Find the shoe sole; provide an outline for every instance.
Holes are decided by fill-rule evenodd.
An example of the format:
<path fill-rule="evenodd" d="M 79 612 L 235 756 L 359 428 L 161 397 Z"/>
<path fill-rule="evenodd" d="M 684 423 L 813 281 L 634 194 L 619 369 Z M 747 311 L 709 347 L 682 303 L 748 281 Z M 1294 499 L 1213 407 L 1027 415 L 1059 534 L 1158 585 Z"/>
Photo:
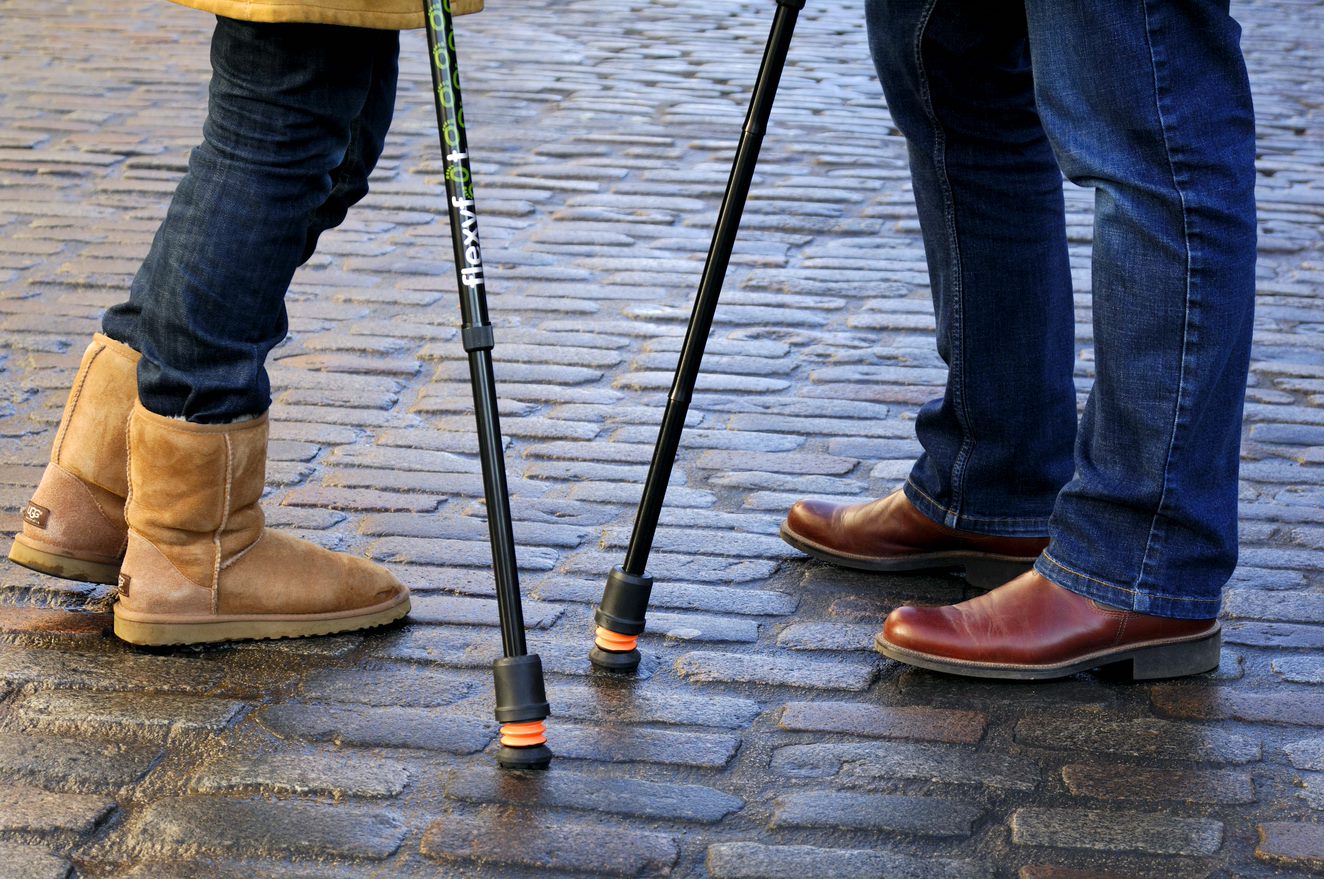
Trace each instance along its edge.
<path fill-rule="evenodd" d="M 787 544 L 816 559 L 849 569 L 874 572 L 899 573 L 919 571 L 962 570 L 964 579 L 976 588 L 988 590 L 1004 584 L 1027 572 L 1038 557 L 1021 557 L 961 550 L 912 555 L 901 558 L 886 558 L 853 555 L 839 552 L 798 535 L 784 523 L 780 527 L 780 536 Z"/>
<path fill-rule="evenodd" d="M 119 563 L 110 564 L 86 560 L 44 551 L 24 544 L 20 535 L 15 537 L 7 558 L 17 564 L 43 574 L 74 581 L 111 585 L 117 583 L 120 567 Z"/>
<path fill-rule="evenodd" d="M 875 650 L 887 657 L 909 665 L 960 676 L 1009 680 L 1044 680 L 1060 678 L 1100 668 L 1129 675 L 1132 681 L 1183 677 L 1212 671 L 1220 665 L 1221 626 L 1216 624 L 1212 631 L 1190 638 L 1164 640 L 1101 651 L 1063 663 L 1042 665 L 985 663 L 951 659 L 915 651 L 893 645 L 880 634 L 875 638 Z"/>
<path fill-rule="evenodd" d="M 201 621 L 173 622 L 167 617 L 132 618 L 117 605 L 114 609 L 114 634 L 122 640 L 140 646 L 192 645 L 228 641 L 278 639 L 329 635 L 383 626 L 403 618 L 412 609 L 407 595 L 400 599 L 370 607 L 337 614 L 295 615 L 282 616 L 254 615 L 220 617 Z"/>

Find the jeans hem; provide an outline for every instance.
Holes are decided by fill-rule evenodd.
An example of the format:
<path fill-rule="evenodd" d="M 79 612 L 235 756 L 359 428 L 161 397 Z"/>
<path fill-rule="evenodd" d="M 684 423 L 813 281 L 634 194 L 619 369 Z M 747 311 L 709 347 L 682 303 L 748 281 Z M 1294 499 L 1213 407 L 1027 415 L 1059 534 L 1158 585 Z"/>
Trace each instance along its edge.
<path fill-rule="evenodd" d="M 971 514 L 963 512 L 958 513 L 944 506 L 924 492 L 912 479 L 907 479 L 903 491 L 907 498 L 921 513 L 938 524 L 956 530 L 977 534 L 1000 537 L 1013 537 L 1042 538 L 1048 535 L 1048 517 L 994 517 Z"/>
<path fill-rule="evenodd" d="M 1139 590 L 1110 583 L 1083 573 L 1061 562 L 1045 551 L 1035 563 L 1035 571 L 1056 585 L 1111 608 L 1169 618 L 1203 620 L 1217 618 L 1221 603 L 1220 599 L 1194 598 L 1148 590 Z"/>

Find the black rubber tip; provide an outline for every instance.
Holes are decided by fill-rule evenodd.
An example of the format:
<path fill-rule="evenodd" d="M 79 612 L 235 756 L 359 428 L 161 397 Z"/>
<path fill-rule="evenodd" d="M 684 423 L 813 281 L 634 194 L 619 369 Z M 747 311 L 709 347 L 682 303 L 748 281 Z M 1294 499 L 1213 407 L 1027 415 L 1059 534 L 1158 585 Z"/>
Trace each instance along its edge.
<path fill-rule="evenodd" d="M 497 762 L 501 768 L 511 770 L 547 770 L 554 754 L 546 744 L 529 747 L 513 747 L 504 745 L 499 748 L 497 754 Z"/>
<path fill-rule="evenodd" d="M 620 673 L 633 672 L 640 666 L 641 655 L 638 649 L 633 649 L 629 651 L 608 651 L 596 646 L 590 650 L 589 657 L 594 665 L 601 669 Z"/>

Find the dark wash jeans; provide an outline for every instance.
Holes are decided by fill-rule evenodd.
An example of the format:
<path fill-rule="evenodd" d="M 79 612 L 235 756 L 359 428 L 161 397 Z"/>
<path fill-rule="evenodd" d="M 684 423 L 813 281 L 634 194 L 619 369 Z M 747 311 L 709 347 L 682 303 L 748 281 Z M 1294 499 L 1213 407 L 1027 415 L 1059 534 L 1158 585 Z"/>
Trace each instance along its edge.
<path fill-rule="evenodd" d="M 131 288 L 129 300 L 108 310 L 103 320 L 104 333 L 141 351 L 138 393 L 146 409 L 200 423 L 224 422 L 264 412 L 270 405 L 270 387 L 264 365 L 268 353 L 287 336 L 284 296 L 296 268 L 311 257 L 320 233 L 341 223 L 349 207 L 366 195 L 368 176 L 381 153 L 394 108 L 398 51 L 398 32 L 311 24 L 263 24 L 218 18 L 211 45 L 212 81 L 202 143 L 192 151 L 187 170 Z"/>
<path fill-rule="evenodd" d="M 871 49 L 893 118 L 906 138 L 934 296 L 940 353 L 950 368 L 945 394 L 921 409 L 916 430 L 924 450 L 904 490 L 926 515 L 951 527 L 987 534 L 1051 537 L 1035 568 L 1047 579 L 1108 606 L 1177 618 L 1213 618 L 1236 561 L 1239 444 L 1253 317 L 1255 240 L 1254 119 L 1237 26 L 1219 0 L 865 0 Z M 1073 382 L 1074 322 L 1061 175 L 1096 192 L 1092 279 L 1096 379 L 1078 426 Z"/>

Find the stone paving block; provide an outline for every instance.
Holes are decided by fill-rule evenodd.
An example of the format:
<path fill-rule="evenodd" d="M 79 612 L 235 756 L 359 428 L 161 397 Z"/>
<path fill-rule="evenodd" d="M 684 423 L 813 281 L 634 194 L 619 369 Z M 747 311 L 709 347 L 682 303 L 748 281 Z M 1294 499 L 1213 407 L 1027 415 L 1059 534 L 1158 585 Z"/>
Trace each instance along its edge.
<path fill-rule="evenodd" d="M 211 763 L 194 775 L 190 788 L 192 792 L 207 794 L 244 792 L 283 795 L 328 795 L 334 797 L 392 798 L 401 794 L 410 780 L 410 773 L 404 765 L 392 760 L 356 756 L 349 754 L 304 754 L 300 753 L 248 754 L 230 753 Z"/>
<path fill-rule="evenodd" d="M 773 814 L 768 826 L 775 828 L 807 827 L 898 832 L 923 836 L 954 837 L 970 836 L 975 822 L 983 815 L 983 809 L 973 804 L 939 798 L 841 792 L 826 790 L 791 793 L 776 798 L 773 802 Z"/>
<path fill-rule="evenodd" d="M 661 581 L 662 574 L 654 574 L 657 579 L 650 601 L 650 608 L 665 608 L 723 614 L 770 616 L 792 613 L 800 602 L 797 597 L 783 592 L 716 585 L 704 586 Z M 596 604 L 601 598 L 606 575 L 615 563 L 611 563 L 606 568 L 593 571 L 602 577 L 601 581 L 559 580 L 544 582 L 537 587 L 537 598 L 548 601 L 579 601 Z M 743 578 L 743 572 L 736 575 Z"/>
<path fill-rule="evenodd" d="M 1150 802 L 1173 801 L 1189 803 L 1244 804 L 1257 801 L 1252 775 L 1242 772 L 1227 771 L 1155 769 L 1139 766 L 1119 765 L 1073 764 L 1063 767 L 1062 778 L 1072 795 L 1108 800 Z"/>
<path fill-rule="evenodd" d="M 520 812 L 487 808 L 475 816 L 450 815 L 437 820 L 425 831 L 420 850 L 425 857 L 444 864 L 495 864 L 555 871 L 622 877 L 669 876 L 679 857 L 678 841 L 673 836 L 616 825 L 606 825 Z M 512 819 L 518 820 L 519 834 L 509 833 Z"/>
<path fill-rule="evenodd" d="M 729 765 L 741 745 L 741 737 L 736 735 L 642 728 L 629 728 L 613 724 L 586 726 L 575 724 L 555 723 L 554 752 L 558 758 L 591 760 L 599 762 L 616 763 L 642 762 L 712 769 L 719 769 Z"/>
<path fill-rule="evenodd" d="M 785 627 L 778 635 L 777 646 L 788 649 L 814 651 L 838 650 L 871 651 L 880 626 L 870 623 L 837 623 L 811 622 L 807 623 L 794 623 Z"/>
<path fill-rule="evenodd" d="M 164 753 L 160 748 L 137 746 L 105 741 L 47 736 L 24 736 L 10 732 L 0 736 L 0 775 L 12 782 L 55 790 L 67 790 L 78 793 L 108 792 L 140 780 Z"/>
<path fill-rule="evenodd" d="M 1280 687 L 1271 692 L 1245 692 L 1215 687 L 1175 683 L 1158 685 L 1151 690 L 1151 699 L 1157 711 L 1165 716 L 1183 719 L 1198 720 L 1232 718 L 1245 721 L 1279 723 L 1324 727 L 1324 700 L 1316 694 L 1312 696 L 1301 691 Z"/>
<path fill-rule="evenodd" d="M 706 867 L 714 879 L 802 879 L 821 876 L 836 879 L 976 879 L 991 879 L 993 872 L 989 865 L 970 860 L 957 860 L 945 858 L 924 858 L 874 849 L 869 850 L 822 848 L 803 845 L 793 846 L 773 846 L 749 842 L 716 843 L 707 849 Z"/>
<path fill-rule="evenodd" d="M 243 712 L 243 703 L 213 698 L 166 695 L 153 695 L 150 699 L 139 693 L 89 693 L 78 691 L 57 691 L 26 696 L 13 706 L 9 722 L 26 731 L 94 737 L 126 735 L 158 740 L 176 731 L 185 732 L 219 733 Z"/>
<path fill-rule="evenodd" d="M 483 750 L 497 735 L 497 725 L 494 721 L 457 714 L 440 713 L 435 708 L 373 707 L 346 705 L 284 703 L 265 707 L 256 715 L 260 723 L 279 736 L 357 746 L 410 748 L 467 754 Z"/>
<path fill-rule="evenodd" d="M 103 796 L 47 792 L 37 788 L 6 785 L 0 785 L 0 836 L 73 834 L 79 836 L 90 834 L 115 808 L 115 801 Z"/>
<path fill-rule="evenodd" d="M 656 635 L 680 641 L 727 642 L 753 643 L 758 640 L 759 625 L 756 621 L 744 619 L 734 619 L 722 616 L 693 614 L 655 613 L 649 612 L 645 635 Z"/>
<path fill-rule="evenodd" d="M 683 654 L 676 660 L 675 667 L 679 677 L 694 683 L 738 683 L 860 691 L 868 688 L 878 672 L 875 663 L 810 661 L 794 658 L 700 651 Z"/>
<path fill-rule="evenodd" d="M 83 653 L 66 650 L 27 649 L 12 647 L 0 652 L 0 680 L 22 690 L 57 689 L 201 693 L 214 689 L 222 678 L 222 669 L 218 663 L 186 657 L 159 657 L 122 652 L 100 653 Z"/>
<path fill-rule="evenodd" d="M 1208 870 L 1195 866 L 1189 867 L 1171 863 L 1162 866 L 1160 861 L 1167 861 L 1171 859 L 1146 858 L 1151 869 L 1083 868 L 1066 867 L 1048 864 L 1034 864 L 1023 867 L 1017 874 L 1018 879 L 1206 879 L 1209 875 Z"/>
<path fill-rule="evenodd" d="M 306 486 L 290 490 L 281 497 L 280 505 L 358 512 L 382 512 L 405 511 L 417 514 L 434 512 L 446 500 L 440 497 L 417 494 L 359 489 L 343 489 L 318 486 Z"/>
<path fill-rule="evenodd" d="M 1260 590 L 1229 589 L 1224 599 L 1225 609 L 1224 613 L 1227 618 L 1281 621 L 1296 623 L 1324 623 L 1324 594 L 1309 592 L 1281 591 L 1267 592 Z"/>
<path fill-rule="evenodd" d="M 1296 741 L 1285 746 L 1284 750 L 1288 757 L 1290 763 L 1296 768 L 1306 770 L 1324 771 L 1324 736 L 1320 736 Z"/>
<path fill-rule="evenodd" d="M 451 771 L 445 781 L 446 796 L 469 803 L 499 803 L 541 809 L 570 809 L 644 818 L 665 819 L 712 824 L 744 807 L 743 799 L 706 786 L 669 784 L 626 778 L 614 778 L 563 769 L 524 777 L 513 776 L 493 766 Z"/>
<path fill-rule="evenodd" d="M 113 626 L 113 617 L 107 613 L 96 613 L 49 608 L 0 607 L 0 635 L 45 635 L 96 643 L 108 638 Z"/>
<path fill-rule="evenodd" d="M 1013 843 L 1017 845 L 1088 849 L 1109 852 L 1135 852 L 1151 855 L 1211 856 L 1217 853 L 1223 844 L 1224 826 L 1222 822 L 1208 819 L 1176 818 L 1140 812 L 1113 812 L 1079 809 L 1021 808 L 1013 813 L 1010 820 Z"/>
<path fill-rule="evenodd" d="M 1316 823 L 1278 821 L 1262 823 L 1256 827 L 1260 839 L 1255 851 L 1256 858 L 1275 865 L 1312 870 L 1324 870 L 1324 825 Z"/>
<path fill-rule="evenodd" d="M 71 875 L 72 865 L 69 861 L 39 846 L 16 844 L 0 842 L 0 879 L 67 879 Z"/>
<path fill-rule="evenodd" d="M 372 542 L 367 548 L 367 555 L 374 560 L 389 564 L 448 565 L 487 568 L 493 565 L 490 544 L 484 540 L 459 540 L 435 538 L 386 537 Z M 521 547 L 518 558 L 522 569 L 537 571 L 548 571 L 554 568 L 559 557 L 557 551 L 536 547 Z"/>
<path fill-rule="evenodd" d="M 336 806 L 289 801 L 235 800 L 217 797 L 189 797 L 158 800 L 133 815 L 120 832 L 125 845 L 140 857 L 169 857 L 189 859 L 204 853 L 253 857 L 306 859 L 337 858 L 377 861 L 393 856 L 403 842 L 407 831 L 401 818 L 394 812 L 342 804 Z"/>
<path fill-rule="evenodd" d="M 1244 645 L 1252 647 L 1311 650 L 1324 650 L 1324 626 L 1302 625 L 1283 623 L 1250 623 L 1234 622 L 1223 625 L 1223 639 L 1225 644 Z"/>
<path fill-rule="evenodd" d="M 778 721 L 782 729 L 799 732 L 834 732 L 881 738 L 918 739 L 959 744 L 977 744 L 982 738 L 987 725 L 987 717 L 979 712 L 931 708 L 923 706 L 889 707 L 866 703 L 821 701 L 817 702 L 791 702 L 786 704 Z"/>
<path fill-rule="evenodd" d="M 607 686 L 560 686 L 548 685 L 548 696 L 557 718 L 626 723 L 660 723 L 738 729 L 748 726 L 761 711 L 761 705 L 753 700 L 728 696 L 708 695 L 698 696 L 683 692 L 666 691 L 653 687 Z"/>
<path fill-rule="evenodd" d="M 796 778 L 835 778 L 841 781 L 891 779 L 910 779 L 950 784 L 975 784 L 997 789 L 1028 791 L 1035 789 L 1040 781 L 1040 769 L 1032 762 L 1015 756 L 979 753 L 969 750 L 927 745 L 862 743 L 816 743 L 779 747 L 773 753 L 769 768 L 779 775 Z"/>
<path fill-rule="evenodd" d="M 405 707 L 437 707 L 451 704 L 472 694 L 478 686 L 473 680 L 457 680 L 427 673 L 425 667 L 393 665 L 371 668 L 329 669 L 311 674 L 300 689 L 301 696 L 308 701 L 342 702 L 378 706 Z"/>
<path fill-rule="evenodd" d="M 364 874 L 362 862 L 353 866 L 334 866 L 327 864 L 310 865 L 297 863 L 287 860 L 242 860 L 203 856 L 184 862 L 167 857 L 158 862 L 141 864 L 116 877 L 116 879 L 253 879 L 258 876 L 264 879 L 362 879 Z"/>
<path fill-rule="evenodd" d="M 1324 684 L 1324 658 L 1313 656 L 1293 656 L 1275 658 L 1271 663 L 1272 671 L 1285 681 L 1293 683 Z"/>
<path fill-rule="evenodd" d="M 409 619 L 417 623 L 495 626 L 500 625 L 496 601 L 462 597 L 420 595 L 411 599 L 411 609 Z M 526 628 L 539 629 L 551 627 L 562 615 L 563 609 L 535 601 L 524 601 L 522 604 Z M 524 554 L 521 550 L 519 557 L 522 566 Z"/>
<path fill-rule="evenodd" d="M 1117 720 L 1091 712 L 1078 712 L 1039 714 L 1019 720 L 1015 728 L 1015 740 L 1022 745 L 1057 750 L 1096 752 L 1139 757 L 1199 761 L 1229 764 L 1243 764 L 1258 761 L 1262 754 L 1259 738 L 1209 728 L 1196 724 L 1151 719 Z"/>
<path fill-rule="evenodd" d="M 664 525 L 658 527 L 655 533 L 654 545 L 659 551 L 681 553 L 702 548 L 706 554 L 714 556 L 730 556 L 742 558 L 758 558 L 779 559 L 787 556 L 788 546 L 776 536 L 728 531 L 706 531 L 690 528 L 671 528 Z M 625 528 L 605 530 L 600 545 L 608 549 L 624 549 L 629 544 L 630 530 Z"/>

